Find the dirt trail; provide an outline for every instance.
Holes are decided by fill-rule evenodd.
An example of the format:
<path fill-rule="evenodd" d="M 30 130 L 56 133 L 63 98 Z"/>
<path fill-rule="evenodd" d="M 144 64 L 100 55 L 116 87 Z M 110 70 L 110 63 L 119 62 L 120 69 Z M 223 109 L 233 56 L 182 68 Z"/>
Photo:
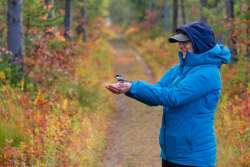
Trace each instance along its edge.
<path fill-rule="evenodd" d="M 155 108 L 147 106 L 141 103 L 129 98 L 124 95 L 115 96 L 115 103 L 116 111 L 110 119 L 108 139 L 108 147 L 104 153 L 103 160 L 104 167 L 160 167 L 160 150 L 158 142 L 158 136 L 162 113 L 160 107 Z M 151 72 L 136 50 L 131 47 L 124 41 L 122 37 L 118 37 L 109 41 L 114 50 L 115 58 L 115 71 L 119 74 L 123 74 L 127 78 L 133 80 L 143 80 L 152 82 Z"/>

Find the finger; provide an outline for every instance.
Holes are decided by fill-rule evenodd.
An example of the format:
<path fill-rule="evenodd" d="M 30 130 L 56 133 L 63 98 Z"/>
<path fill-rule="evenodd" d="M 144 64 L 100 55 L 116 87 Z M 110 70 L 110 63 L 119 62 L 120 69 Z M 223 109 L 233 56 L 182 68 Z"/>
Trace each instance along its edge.
<path fill-rule="evenodd" d="M 108 91 L 109 89 L 112 93 L 119 94 L 122 92 L 120 90 L 112 87 L 108 87 Z"/>
<path fill-rule="evenodd" d="M 111 87 L 113 87 L 118 88 L 116 84 L 106 84 L 105 86 L 106 88 Z"/>
<path fill-rule="evenodd" d="M 111 88 L 112 91 L 116 93 L 121 93 L 121 90 L 117 89 Z"/>
<path fill-rule="evenodd" d="M 120 88 L 116 86 L 118 85 L 111 85 L 113 84 L 109 85 L 109 88 L 111 88 L 115 90 L 120 91 Z"/>

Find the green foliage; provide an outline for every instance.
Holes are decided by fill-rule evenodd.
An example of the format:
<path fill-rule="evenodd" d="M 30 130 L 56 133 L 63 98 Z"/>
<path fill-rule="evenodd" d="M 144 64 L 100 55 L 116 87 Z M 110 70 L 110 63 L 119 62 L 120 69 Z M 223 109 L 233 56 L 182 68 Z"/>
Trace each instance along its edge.
<path fill-rule="evenodd" d="M 151 4 L 153 4 L 158 13 L 161 13 L 161 10 L 163 2 L 162 0 L 151 1 L 147 0 L 121 0 L 119 1 L 115 0 L 111 0 L 109 7 L 110 16 L 112 20 L 113 21 L 122 25 L 127 25 L 133 22 L 133 21 L 140 22 L 144 20 L 146 10 L 150 7 Z"/>
<path fill-rule="evenodd" d="M 110 16 L 113 22 L 119 24 L 123 25 L 127 25 L 134 19 L 136 14 L 134 10 L 132 10 L 133 7 L 131 3 L 130 3 L 126 0 L 122 0 L 118 1 L 116 0 L 112 0 L 110 5 L 109 10 Z"/>
<path fill-rule="evenodd" d="M 225 15 L 226 10 L 225 7 L 225 2 L 223 1 L 219 1 L 215 2 L 208 2 L 204 9 L 204 14 L 208 20 L 208 22 L 211 21 L 221 18 L 223 18 Z M 216 16 L 215 14 L 216 12 Z"/>
<path fill-rule="evenodd" d="M 63 23 L 63 15 L 56 15 L 52 18 L 48 19 L 49 12 L 46 8 L 45 3 L 41 3 L 45 1 L 31 0 L 27 0 L 23 1 L 23 21 L 25 38 L 25 51 L 26 53 L 30 53 L 30 52 L 33 48 L 32 42 L 37 39 L 41 37 L 41 34 L 45 33 L 46 28 L 49 28 L 64 24 Z M 50 10 L 59 10 L 57 7 L 61 5 L 58 5 L 54 7 Z"/>
<path fill-rule="evenodd" d="M 240 58 L 239 56 L 239 60 L 238 64 L 234 65 L 232 65 L 235 70 L 235 72 L 231 77 L 230 75 L 230 80 L 225 83 L 224 86 L 225 92 L 230 93 L 237 94 L 241 92 L 242 91 L 246 91 L 249 83 L 250 77 L 249 71 L 250 67 L 248 60 L 245 57 L 241 56 Z M 230 70 L 227 68 L 231 68 L 233 67 L 228 67 L 224 69 L 223 70 L 223 74 L 225 73 L 226 76 L 226 70 Z M 240 90 L 243 88 L 244 88 L 244 90 Z"/>
<path fill-rule="evenodd" d="M 47 19 L 48 15 L 48 12 L 45 7 L 45 4 L 40 1 L 34 0 L 25 0 L 23 5 L 24 7 L 23 11 L 24 19 L 24 23 L 26 31 L 26 34 L 32 27 L 32 29 L 37 28 L 41 28 L 43 29 L 49 26 L 49 27 L 64 23 L 63 22 L 63 16 L 61 15 L 59 15 L 53 18 L 49 19 Z"/>
<path fill-rule="evenodd" d="M 144 19 L 145 11 L 151 7 L 153 7 L 157 12 L 161 13 L 161 11 L 165 1 L 163 0 L 128 0 L 132 5 L 132 10 L 135 11 L 135 19 L 138 21 L 142 21 Z M 167 3 L 171 3 L 170 1 Z"/>
<path fill-rule="evenodd" d="M 7 1 L 0 1 L 0 44 L 1 46 L 5 46 L 6 36 L 6 31 L 7 31 L 6 27 L 6 23 L 7 17 L 6 18 L 7 5 Z"/>
<path fill-rule="evenodd" d="M 163 32 L 164 32 L 162 27 L 164 26 L 154 26 L 150 32 L 149 37 L 153 39 L 157 37 L 162 36 Z"/>
<path fill-rule="evenodd" d="M 81 107 L 93 107 L 95 106 L 95 102 L 98 101 L 99 93 L 97 90 L 89 90 L 81 86 L 76 86 L 77 98 Z"/>
<path fill-rule="evenodd" d="M 58 85 L 58 89 L 60 93 L 62 93 L 65 97 L 69 99 L 76 99 L 81 107 L 86 107 L 93 108 L 99 99 L 100 94 L 99 94 L 98 90 L 97 90 L 93 88 L 87 88 L 82 86 L 81 84 L 72 82 L 73 81 L 63 81 Z"/>
<path fill-rule="evenodd" d="M 67 46 L 65 42 L 64 41 L 60 41 L 55 39 L 56 40 L 49 40 L 48 42 L 48 46 L 52 49 L 59 51 L 64 50 Z"/>
<path fill-rule="evenodd" d="M 20 142 L 24 140 L 24 138 L 16 127 L 12 126 L 8 123 L 4 122 L 0 122 L 0 148 L 2 148 L 7 144 L 5 143 L 9 143 L 13 146 L 17 146 L 15 147 L 19 146 Z"/>
<path fill-rule="evenodd" d="M 19 88 L 23 90 L 25 90 L 34 91 L 36 88 L 36 84 L 32 82 L 30 78 L 23 73 L 25 73 L 20 65 L 16 64 L 13 64 L 11 60 L 11 55 L 2 53 L 0 53 L 0 88 L 4 85 L 9 85 L 13 87 L 14 88 Z"/>
<path fill-rule="evenodd" d="M 5 14 L 7 6 L 7 1 L 1 1 L 0 4 L 0 14 L 1 12 L 0 19 L 2 21 L 6 21 L 6 15 Z"/>
<path fill-rule="evenodd" d="M 145 11 L 148 7 L 150 2 L 151 1 L 145 0 L 129 0 L 130 3 L 132 3 L 133 9 L 136 13 L 135 12 L 135 17 L 137 21 L 142 21 L 144 17 Z"/>
<path fill-rule="evenodd" d="M 110 0 L 86 0 L 87 2 L 87 7 L 89 19 L 91 20 L 98 16 L 107 16 L 108 12 L 107 14 L 107 9 L 109 5 Z M 78 3 L 80 3 L 79 1 Z"/>
<path fill-rule="evenodd" d="M 250 14 L 248 10 L 247 12 L 247 8 L 249 8 L 249 1 L 247 0 L 236 0 L 238 1 L 234 1 L 235 5 L 235 7 L 234 8 L 236 17 L 243 19 L 250 19 Z"/>
<path fill-rule="evenodd" d="M 0 87 L 3 84 L 9 84 L 13 86 L 18 86 L 20 82 L 23 78 L 23 76 L 22 71 L 20 66 L 12 63 L 11 64 L 10 55 L 6 54 L 0 54 Z"/>

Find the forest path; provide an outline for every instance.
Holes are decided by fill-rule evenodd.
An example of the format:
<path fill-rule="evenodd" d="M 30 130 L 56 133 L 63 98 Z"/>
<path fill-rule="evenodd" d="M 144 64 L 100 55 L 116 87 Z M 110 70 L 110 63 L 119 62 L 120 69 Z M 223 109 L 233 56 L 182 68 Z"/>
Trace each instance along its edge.
<path fill-rule="evenodd" d="M 147 106 L 141 103 L 129 98 L 124 95 L 114 95 L 116 112 L 110 117 L 109 124 L 108 139 L 107 148 L 104 153 L 103 162 L 104 167 L 160 167 L 161 162 L 160 157 L 160 151 L 158 139 L 159 129 L 161 121 L 162 112 L 160 107 L 155 108 Z M 114 65 L 116 74 L 123 74 L 128 80 L 144 80 L 152 83 L 152 76 L 148 67 L 137 51 L 126 43 L 122 36 L 118 36 L 115 38 L 110 40 L 110 43 L 113 49 L 115 57 L 115 63 Z"/>

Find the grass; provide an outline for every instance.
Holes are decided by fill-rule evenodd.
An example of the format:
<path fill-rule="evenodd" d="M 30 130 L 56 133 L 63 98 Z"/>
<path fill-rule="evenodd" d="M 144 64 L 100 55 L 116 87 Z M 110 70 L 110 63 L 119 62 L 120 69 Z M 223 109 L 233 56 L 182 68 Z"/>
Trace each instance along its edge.
<path fill-rule="evenodd" d="M 7 122 L 0 122 L 0 147 L 1 149 L 4 145 L 9 144 L 13 146 L 18 147 L 20 144 L 24 139 L 23 135 L 21 133 L 15 126 L 16 125 L 12 125 Z"/>

